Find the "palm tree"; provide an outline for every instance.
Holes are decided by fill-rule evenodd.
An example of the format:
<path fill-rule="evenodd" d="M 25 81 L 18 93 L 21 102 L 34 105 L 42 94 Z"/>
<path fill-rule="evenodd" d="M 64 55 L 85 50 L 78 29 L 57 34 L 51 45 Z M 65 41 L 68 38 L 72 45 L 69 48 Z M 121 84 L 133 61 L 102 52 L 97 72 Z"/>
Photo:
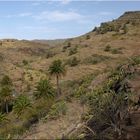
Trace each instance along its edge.
<path fill-rule="evenodd" d="M 10 102 L 11 102 L 13 98 L 12 95 L 12 80 L 8 77 L 10 76 L 5 75 L 5 77 L 4 75 L 0 83 L 1 84 L 0 95 L 1 98 L 0 99 L 1 104 L 5 106 L 6 113 L 10 112 L 9 111 L 8 107 Z"/>
<path fill-rule="evenodd" d="M 12 95 L 12 91 L 11 87 L 7 86 L 3 86 L 2 88 L 1 86 L 0 92 L 0 96 L 1 100 L 0 98 L 1 104 L 5 106 L 6 113 L 10 112 L 9 111 L 9 107 L 8 109 L 9 104 L 12 100 L 13 99 Z"/>
<path fill-rule="evenodd" d="M 20 95 L 15 101 L 13 108 L 15 113 L 16 113 L 18 117 L 23 113 L 24 113 L 24 111 L 31 108 L 32 107 L 31 104 L 30 100 L 26 97 L 28 96 Z"/>
<path fill-rule="evenodd" d="M 66 73 L 66 71 L 64 65 L 63 65 L 61 60 L 58 59 L 58 60 L 53 61 L 49 68 L 49 74 L 52 76 L 56 76 L 57 91 L 58 96 L 61 92 L 60 86 L 59 83 L 59 79 L 60 77 L 65 75 Z"/>
<path fill-rule="evenodd" d="M 4 122 L 7 122 L 8 120 L 6 117 L 6 115 L 0 112 L 0 124 Z"/>
<path fill-rule="evenodd" d="M 54 96 L 54 92 L 55 92 L 50 82 L 50 80 L 46 79 L 41 79 L 38 83 L 37 87 L 36 85 L 36 90 L 34 94 L 34 95 L 36 98 L 37 99 L 42 97 L 43 98 L 47 98 L 48 99 Z"/>

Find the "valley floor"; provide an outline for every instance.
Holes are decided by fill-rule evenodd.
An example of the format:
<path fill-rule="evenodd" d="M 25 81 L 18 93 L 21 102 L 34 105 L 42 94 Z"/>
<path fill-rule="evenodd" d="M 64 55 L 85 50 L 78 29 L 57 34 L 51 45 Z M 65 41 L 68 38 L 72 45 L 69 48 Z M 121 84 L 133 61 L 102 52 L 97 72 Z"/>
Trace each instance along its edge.
<path fill-rule="evenodd" d="M 49 120 L 45 123 L 41 120 L 40 119 L 39 123 L 35 124 L 34 125 L 23 137 L 23 139 L 53 139 L 60 138 L 68 132 L 69 132 L 69 129 L 76 127 L 77 124 L 80 123 L 81 117 L 85 109 L 85 108 L 82 107 L 78 101 L 73 101 L 71 102 L 67 102 L 67 110 L 66 115 L 64 115 L 59 118 L 55 120 Z"/>

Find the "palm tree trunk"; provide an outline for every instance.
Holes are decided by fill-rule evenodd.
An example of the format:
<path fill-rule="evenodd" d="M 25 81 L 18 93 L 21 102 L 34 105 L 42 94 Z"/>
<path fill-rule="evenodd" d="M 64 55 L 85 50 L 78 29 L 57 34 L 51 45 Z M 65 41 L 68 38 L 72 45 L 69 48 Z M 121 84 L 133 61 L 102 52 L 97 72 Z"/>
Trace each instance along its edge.
<path fill-rule="evenodd" d="M 9 112 L 8 107 L 8 103 L 6 101 L 5 105 L 6 109 L 6 113 L 8 113 Z"/>
<path fill-rule="evenodd" d="M 57 82 L 57 95 L 60 95 L 61 93 L 61 92 L 59 84 L 59 76 L 57 74 L 56 78 Z"/>

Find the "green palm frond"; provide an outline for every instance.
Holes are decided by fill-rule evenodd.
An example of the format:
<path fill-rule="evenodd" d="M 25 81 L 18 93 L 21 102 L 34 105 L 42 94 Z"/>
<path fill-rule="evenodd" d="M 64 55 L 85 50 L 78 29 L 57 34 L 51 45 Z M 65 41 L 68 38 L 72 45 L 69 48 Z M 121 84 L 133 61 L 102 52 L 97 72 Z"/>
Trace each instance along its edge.
<path fill-rule="evenodd" d="M 27 109 L 31 108 L 32 107 L 31 104 L 30 100 L 25 96 L 24 95 L 20 95 L 16 100 L 14 105 L 13 108 L 16 114 L 19 116 Z"/>
<path fill-rule="evenodd" d="M 7 120 L 6 115 L 0 112 L 0 124 L 3 122 L 8 122 L 8 118 Z"/>
<path fill-rule="evenodd" d="M 53 61 L 49 68 L 49 71 L 50 75 L 59 76 L 59 77 L 65 75 L 66 73 L 66 71 L 64 65 L 63 65 L 61 60 L 58 59 L 58 60 Z"/>
<path fill-rule="evenodd" d="M 54 97 L 54 95 L 55 91 L 50 82 L 50 80 L 46 79 L 41 79 L 36 87 L 36 92 L 35 90 L 34 96 L 37 98 L 42 98 L 40 97 L 46 98 L 50 98 Z"/>

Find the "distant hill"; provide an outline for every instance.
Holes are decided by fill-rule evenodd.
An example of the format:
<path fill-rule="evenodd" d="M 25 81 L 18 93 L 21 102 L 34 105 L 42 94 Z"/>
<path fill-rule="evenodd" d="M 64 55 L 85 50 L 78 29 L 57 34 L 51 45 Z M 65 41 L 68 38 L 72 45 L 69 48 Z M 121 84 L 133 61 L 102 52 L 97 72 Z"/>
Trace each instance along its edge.
<path fill-rule="evenodd" d="M 49 44 L 51 46 L 60 45 L 58 44 L 62 44 L 68 39 L 62 39 L 48 40 L 41 40 L 35 39 L 37 40 L 33 40 L 31 41 L 41 43 L 45 44 Z"/>

